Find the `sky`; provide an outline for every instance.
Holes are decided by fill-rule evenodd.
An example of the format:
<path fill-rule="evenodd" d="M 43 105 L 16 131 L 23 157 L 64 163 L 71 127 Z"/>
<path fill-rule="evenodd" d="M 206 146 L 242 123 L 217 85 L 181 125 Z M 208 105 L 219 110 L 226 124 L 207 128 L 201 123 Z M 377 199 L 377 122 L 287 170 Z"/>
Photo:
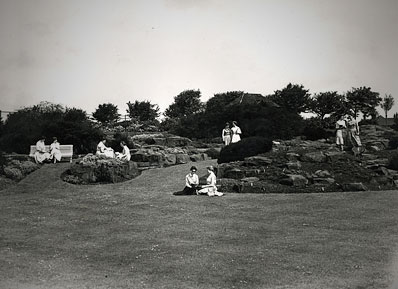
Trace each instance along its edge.
<path fill-rule="evenodd" d="M 395 99 L 395 104 L 389 115 L 398 112 L 398 0 L 111 0 L 0 0 L 0 110 L 11 111 L 45 101 L 83 109 L 89 113 L 93 113 L 99 104 L 112 103 L 118 106 L 120 114 L 126 114 L 127 102 L 148 101 L 159 106 L 163 112 L 183 90 L 200 89 L 204 102 L 217 93 L 236 90 L 267 95 L 283 88 L 289 83 L 302 84 L 311 94 L 329 91 L 344 93 L 354 87 L 366 86 L 383 96 L 390 93 Z"/>

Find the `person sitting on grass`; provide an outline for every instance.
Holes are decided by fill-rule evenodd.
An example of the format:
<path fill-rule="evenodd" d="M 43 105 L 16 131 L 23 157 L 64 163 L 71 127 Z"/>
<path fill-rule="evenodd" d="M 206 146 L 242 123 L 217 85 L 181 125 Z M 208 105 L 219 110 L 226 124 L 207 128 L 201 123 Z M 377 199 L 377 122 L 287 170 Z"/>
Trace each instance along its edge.
<path fill-rule="evenodd" d="M 197 193 L 197 188 L 199 184 L 199 179 L 197 173 L 196 175 L 197 169 L 194 165 L 190 168 L 190 172 L 186 175 L 185 180 L 185 186 L 183 190 L 179 192 L 175 192 L 174 195 L 196 195 Z"/>
<path fill-rule="evenodd" d="M 50 158 L 51 157 L 49 152 L 46 151 L 45 144 L 45 138 L 43 135 L 38 142 L 36 144 L 36 151 L 34 155 L 35 161 L 36 163 L 41 164 L 44 162 L 48 161 Z"/>
<path fill-rule="evenodd" d="M 104 144 L 106 143 L 106 139 L 104 138 L 98 143 L 97 148 L 96 155 L 100 157 L 110 158 L 114 158 L 115 157 L 114 150 L 110 147 L 108 147 Z"/>
<path fill-rule="evenodd" d="M 208 172 L 208 176 L 206 180 L 206 185 L 203 185 L 201 188 L 198 192 L 198 194 L 206 194 L 209 196 L 223 196 L 223 193 L 217 191 L 216 182 L 216 176 L 214 172 L 214 167 L 212 166 L 208 166 L 210 167 L 207 167 Z"/>
<path fill-rule="evenodd" d="M 121 153 L 117 152 L 115 154 L 117 159 L 119 159 L 125 161 L 130 161 L 131 157 L 130 150 L 124 141 L 122 141 L 121 140 L 120 145 L 123 149 L 123 151 Z"/>
<path fill-rule="evenodd" d="M 60 161 L 62 156 L 60 149 L 60 143 L 58 142 L 56 137 L 53 137 L 53 142 L 50 146 L 50 159 L 53 159 L 53 162 L 56 163 L 56 161 Z"/>

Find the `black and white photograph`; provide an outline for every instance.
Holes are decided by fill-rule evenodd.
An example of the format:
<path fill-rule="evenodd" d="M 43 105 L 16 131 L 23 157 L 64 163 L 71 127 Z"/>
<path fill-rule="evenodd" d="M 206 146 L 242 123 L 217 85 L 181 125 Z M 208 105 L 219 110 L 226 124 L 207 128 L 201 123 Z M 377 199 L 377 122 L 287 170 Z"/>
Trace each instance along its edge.
<path fill-rule="evenodd" d="M 398 0 L 4 0 L 0 1 L 0 289 L 398 289 Z"/>

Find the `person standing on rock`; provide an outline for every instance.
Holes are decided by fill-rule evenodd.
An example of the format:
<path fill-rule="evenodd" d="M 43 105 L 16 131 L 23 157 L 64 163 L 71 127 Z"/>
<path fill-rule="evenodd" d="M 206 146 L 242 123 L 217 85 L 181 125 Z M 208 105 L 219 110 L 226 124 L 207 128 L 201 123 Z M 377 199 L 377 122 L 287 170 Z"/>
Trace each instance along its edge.
<path fill-rule="evenodd" d="M 237 122 L 235 121 L 233 121 L 232 124 L 231 133 L 232 131 L 232 136 L 231 143 L 235 143 L 240 141 L 241 139 L 240 135 L 242 134 L 241 129 L 237 126 Z"/>
<path fill-rule="evenodd" d="M 197 174 L 196 175 L 197 169 L 194 165 L 190 168 L 190 172 L 186 175 L 185 180 L 185 186 L 183 190 L 179 192 L 175 192 L 174 195 L 196 195 L 197 191 L 197 188 L 199 184 L 199 178 Z"/>
<path fill-rule="evenodd" d="M 351 116 L 348 116 L 348 120 L 347 125 L 349 138 L 351 143 L 353 146 L 352 151 L 353 149 L 354 155 L 354 156 L 359 157 L 362 151 L 362 144 L 359 135 L 359 126 L 355 119 Z"/>
<path fill-rule="evenodd" d="M 228 122 L 227 122 L 224 129 L 222 131 L 222 139 L 224 143 L 225 146 L 229 145 L 231 142 L 231 135 L 232 133 Z"/>
<path fill-rule="evenodd" d="M 343 115 L 342 115 L 336 123 L 336 144 L 340 149 L 342 152 L 344 149 L 344 132 L 346 129 L 346 122 Z"/>

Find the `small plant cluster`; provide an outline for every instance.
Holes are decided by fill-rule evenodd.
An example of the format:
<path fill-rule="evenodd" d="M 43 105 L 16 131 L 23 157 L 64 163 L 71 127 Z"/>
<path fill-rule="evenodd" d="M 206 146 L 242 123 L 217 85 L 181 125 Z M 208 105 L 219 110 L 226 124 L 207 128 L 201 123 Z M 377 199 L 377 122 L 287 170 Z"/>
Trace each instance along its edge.
<path fill-rule="evenodd" d="M 33 162 L 28 160 L 26 161 L 15 160 L 11 160 L 9 161 L 4 163 L 1 170 L 2 174 L 6 177 L 13 180 L 18 181 L 22 179 L 29 174 L 34 171 L 38 169 L 40 166 Z"/>
<path fill-rule="evenodd" d="M 257 155 L 263 153 L 265 153 L 272 150 L 272 141 L 266 138 L 262 137 L 249 137 L 242 140 L 236 143 L 233 143 L 225 147 L 221 150 L 220 155 L 218 159 L 218 163 L 224 163 L 244 160 L 244 158 Z"/>

